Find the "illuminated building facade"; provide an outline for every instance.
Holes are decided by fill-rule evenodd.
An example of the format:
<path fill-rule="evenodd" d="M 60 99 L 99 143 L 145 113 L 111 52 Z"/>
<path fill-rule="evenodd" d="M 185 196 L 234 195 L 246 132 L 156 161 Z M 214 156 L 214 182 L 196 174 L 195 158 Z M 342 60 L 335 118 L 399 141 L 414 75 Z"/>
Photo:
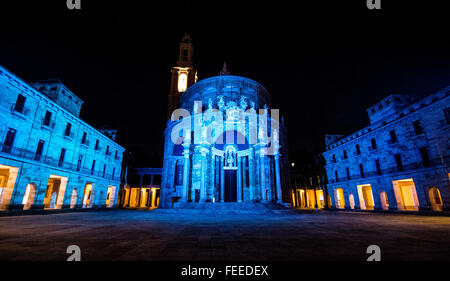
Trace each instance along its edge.
<path fill-rule="evenodd" d="M 326 172 L 324 168 L 323 159 L 322 155 L 318 155 L 314 157 L 307 155 L 302 155 L 302 161 L 292 162 L 290 170 L 291 172 L 292 200 L 293 208 L 304 209 L 316 209 L 314 208 L 322 209 L 327 207 L 326 203 L 327 192 L 325 182 L 326 184 Z"/>
<path fill-rule="evenodd" d="M 417 101 L 413 101 L 408 95 L 391 95 L 367 110 L 370 121 L 369 126 L 349 136 L 331 135 L 326 136 L 326 150 L 323 154 L 326 161 L 326 167 L 328 178 L 329 203 L 335 208 L 369 210 L 377 209 L 384 210 L 430 210 L 439 211 L 443 209 L 448 209 L 450 203 L 449 158 L 450 145 L 449 141 L 450 131 L 450 86 L 436 93 Z"/>
<path fill-rule="evenodd" d="M 114 141 L 116 131 L 108 130 L 103 133 L 80 119 L 79 115 L 83 101 L 74 94 L 59 80 L 48 80 L 36 83 L 28 84 L 4 68 L 0 67 L 0 209 L 44 209 L 112 207 L 116 204 L 120 183 L 122 156 L 125 149 Z"/>
<path fill-rule="evenodd" d="M 278 111 L 271 110 L 271 98 L 267 90 L 257 82 L 247 78 L 229 75 L 225 67 L 220 75 L 199 81 L 190 87 L 182 94 L 178 109 L 174 111 L 165 131 L 165 142 L 160 207 L 185 207 L 194 204 L 228 202 L 267 203 L 278 204 L 291 201 L 288 183 L 289 177 L 286 144 L 286 132 L 283 121 L 279 122 Z"/>
<path fill-rule="evenodd" d="M 135 168 L 129 176 L 128 184 L 124 188 L 121 193 L 120 203 L 121 207 L 128 208 L 156 208 L 159 204 L 162 169 L 163 168 Z"/>

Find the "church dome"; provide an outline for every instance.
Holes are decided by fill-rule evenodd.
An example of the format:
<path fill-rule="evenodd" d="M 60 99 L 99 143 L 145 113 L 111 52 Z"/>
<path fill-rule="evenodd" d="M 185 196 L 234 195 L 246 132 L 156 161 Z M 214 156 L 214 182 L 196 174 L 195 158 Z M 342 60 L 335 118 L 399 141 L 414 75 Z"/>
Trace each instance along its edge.
<path fill-rule="evenodd" d="M 244 100 L 249 108 L 253 102 L 255 105 L 255 109 L 262 108 L 266 105 L 269 109 L 271 106 L 271 98 L 269 92 L 259 83 L 251 79 L 243 77 L 231 75 L 221 75 L 202 80 L 189 87 L 183 94 L 180 100 L 180 107 L 190 111 L 193 109 L 194 103 L 196 101 L 201 101 L 204 108 L 207 108 L 209 103 L 212 103 L 213 108 L 219 108 L 220 102 L 234 102 L 239 105 Z"/>

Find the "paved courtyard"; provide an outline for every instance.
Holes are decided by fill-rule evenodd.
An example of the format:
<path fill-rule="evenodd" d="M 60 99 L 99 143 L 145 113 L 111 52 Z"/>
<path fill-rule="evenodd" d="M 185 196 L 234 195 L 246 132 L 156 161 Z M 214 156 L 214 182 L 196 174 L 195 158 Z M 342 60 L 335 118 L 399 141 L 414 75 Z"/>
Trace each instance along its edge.
<path fill-rule="evenodd" d="M 66 248 L 73 244 L 80 246 L 82 260 L 215 260 L 238 261 L 319 260 L 351 260 L 362 261 L 367 258 L 366 248 L 373 244 L 380 246 L 382 260 L 450 260 L 450 217 L 443 217 L 385 214 L 324 212 L 318 214 L 285 212 L 273 214 L 206 214 L 201 212 L 167 213 L 156 211 L 115 210 L 111 211 L 0 217 L 0 260 L 46 260 L 63 261 L 67 259 Z"/>

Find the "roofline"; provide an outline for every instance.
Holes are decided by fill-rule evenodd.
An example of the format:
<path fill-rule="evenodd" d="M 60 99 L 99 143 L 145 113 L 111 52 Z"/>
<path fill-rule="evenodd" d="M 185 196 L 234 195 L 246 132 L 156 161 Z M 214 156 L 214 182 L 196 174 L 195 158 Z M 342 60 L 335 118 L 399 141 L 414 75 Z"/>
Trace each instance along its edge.
<path fill-rule="evenodd" d="M 409 113 L 402 117 L 393 120 L 384 125 L 383 124 L 377 127 L 372 129 L 370 124 L 355 132 L 347 135 L 345 135 L 341 138 L 329 144 L 328 146 L 330 146 L 341 140 L 354 135 L 363 130 L 368 129 L 368 132 L 362 134 L 362 135 L 358 136 L 355 138 L 345 142 L 346 143 L 350 142 L 359 138 L 367 134 L 375 131 L 382 127 L 389 125 L 389 124 L 397 121 L 406 117 L 410 114 L 414 114 L 430 105 L 432 104 L 427 104 L 425 107 L 421 108 L 417 111 L 416 111 Z M 401 110 L 403 110 L 414 105 L 418 104 L 424 100 L 429 98 L 432 96 L 440 94 L 446 92 L 450 92 L 450 86 L 447 86 L 433 93 L 415 101 L 412 103 L 402 108 Z M 328 149 L 326 149 L 323 153 L 336 149 L 342 145 L 344 145 L 344 143 L 339 145 L 335 147 Z M 448 96 L 446 96 L 442 98 L 446 98 Z"/>
<path fill-rule="evenodd" d="M 13 76 L 20 82 L 24 85 L 29 88 L 29 90 L 36 92 L 38 94 L 63 110 L 63 111 L 79 120 L 86 125 L 92 129 L 110 140 L 120 147 L 126 150 L 126 148 L 125 148 L 104 134 L 99 131 L 99 130 L 95 128 L 79 117 L 76 116 L 55 102 L 49 98 L 44 94 L 37 90 L 28 83 L 8 69 L 2 65 L 0 63 L 0 70 L 2 69 Z"/>

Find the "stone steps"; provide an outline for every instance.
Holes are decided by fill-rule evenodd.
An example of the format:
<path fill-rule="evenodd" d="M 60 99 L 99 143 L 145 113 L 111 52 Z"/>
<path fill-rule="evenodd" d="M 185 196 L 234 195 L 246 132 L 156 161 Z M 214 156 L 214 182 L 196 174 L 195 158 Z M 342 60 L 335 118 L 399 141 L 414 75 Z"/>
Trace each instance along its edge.
<path fill-rule="evenodd" d="M 288 206 L 281 204 L 274 204 L 252 203 L 238 203 L 236 202 L 224 203 L 218 202 L 220 203 L 175 203 L 174 208 L 164 209 L 157 209 L 153 211 L 164 213 L 199 213 L 222 214 L 255 214 L 274 213 L 283 212 L 283 210 L 289 210 Z"/>

